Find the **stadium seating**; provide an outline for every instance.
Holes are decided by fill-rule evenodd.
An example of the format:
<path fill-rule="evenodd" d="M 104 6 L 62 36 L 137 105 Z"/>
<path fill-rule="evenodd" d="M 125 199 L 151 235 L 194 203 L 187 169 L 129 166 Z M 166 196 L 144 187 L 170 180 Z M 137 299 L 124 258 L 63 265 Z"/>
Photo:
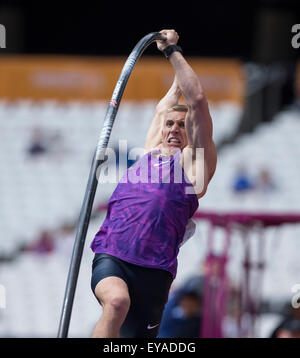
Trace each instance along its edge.
<path fill-rule="evenodd" d="M 68 220 L 74 220 L 79 212 L 88 176 L 93 153 L 99 137 L 106 110 L 106 104 L 102 102 L 87 104 L 76 102 L 61 104 L 51 101 L 34 103 L 29 101 L 23 101 L 12 103 L 1 101 L 0 106 L 0 122 L 2 137 L 0 145 L 1 167 L 1 221 L 2 233 L 4 237 L 10 236 L 9 245 L 6 240 L 0 240 L 0 247 L 14 248 L 13 242 L 21 240 L 32 241 L 43 227 L 55 227 Z M 114 126 L 109 144 L 111 148 L 118 148 L 118 139 L 127 139 L 128 150 L 134 147 L 143 147 L 145 135 L 150 124 L 155 108 L 155 102 L 136 103 L 130 102 L 121 104 Z M 213 109 L 212 112 L 216 121 L 215 130 L 216 140 L 224 138 L 234 130 L 239 119 L 241 110 L 233 105 L 224 103 Z M 35 156 L 28 154 L 32 133 L 37 127 L 41 134 L 41 139 L 47 148 L 47 153 Z M 111 193 L 113 185 L 108 184 L 102 184 L 98 191 L 98 201 L 105 201 Z"/>
<path fill-rule="evenodd" d="M 104 118 L 107 104 L 102 102 L 87 104 L 78 102 L 58 103 L 53 101 L 37 102 L 23 101 L 12 103 L 1 101 L 0 106 L 0 127 L 1 131 L 0 152 L 0 249 L 1 257 L 11 257 L 20 245 L 31 244 L 36 240 L 43 229 L 55 230 L 67 222 L 76 222 L 78 217 L 87 181 L 92 157 Z M 298 135 L 300 127 L 299 112 L 288 110 L 278 114 L 272 123 L 262 125 L 253 133 L 242 136 L 234 144 L 226 146 L 219 154 L 216 173 L 205 196 L 200 201 L 199 210 L 234 211 L 300 212 L 300 204 L 297 179 L 300 173 Z M 58 249 L 50 254 L 38 254 L 30 252 L 21 254 L 13 261 L 0 263 L 0 283 L 6 287 L 6 309 L 0 309 L 0 337 L 55 337 L 57 332 L 71 252 L 67 255 Z M 282 234 L 276 240 L 273 229 L 267 230 L 268 243 L 273 240 L 276 244 L 269 247 L 266 258 L 269 265 L 266 271 L 264 291 L 266 296 L 273 295 L 285 299 L 289 297 L 291 285 L 298 282 L 297 274 L 300 268 L 295 256 L 299 243 L 299 227 L 287 226 L 281 229 Z M 74 305 L 69 337 L 89 337 L 101 310 L 90 290 L 90 278 L 92 254 L 88 247 L 104 216 L 104 212 L 91 221 L 81 267 Z M 141 147 L 155 109 L 155 102 L 140 103 L 124 102 L 120 106 L 109 144 L 113 148 L 117 147 L 119 139 L 128 139 L 128 148 Z M 258 168 L 269 167 L 276 184 L 274 192 L 262 194 L 252 193 L 242 197 L 234 194 L 231 189 L 235 168 L 241 162 L 246 163 L 251 175 L 256 175 Z M 198 271 L 206 249 L 207 223 L 200 222 L 193 239 L 183 246 L 179 255 L 179 273 L 173 285 L 178 285 L 190 275 Z M 231 103 L 222 103 L 211 107 L 211 112 L 214 123 L 214 139 L 217 144 L 235 132 L 242 110 Z M 39 155 L 29 155 L 28 150 L 34 128 L 39 128 L 43 134 L 47 151 Z M 234 239 L 237 244 L 230 249 L 233 259 L 229 269 L 233 274 L 238 272 L 243 250 L 237 234 Z M 99 184 L 94 204 L 107 201 L 116 183 Z M 274 276 L 282 289 L 274 288 Z"/>

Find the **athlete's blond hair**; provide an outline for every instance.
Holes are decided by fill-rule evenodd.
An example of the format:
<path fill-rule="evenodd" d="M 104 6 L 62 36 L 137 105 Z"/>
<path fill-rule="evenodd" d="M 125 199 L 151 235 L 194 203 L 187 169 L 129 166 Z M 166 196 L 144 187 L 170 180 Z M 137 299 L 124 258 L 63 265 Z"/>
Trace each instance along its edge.
<path fill-rule="evenodd" d="M 181 112 L 187 112 L 188 110 L 188 106 L 184 104 L 177 104 L 173 106 L 166 111 L 169 112 L 174 111 Z"/>

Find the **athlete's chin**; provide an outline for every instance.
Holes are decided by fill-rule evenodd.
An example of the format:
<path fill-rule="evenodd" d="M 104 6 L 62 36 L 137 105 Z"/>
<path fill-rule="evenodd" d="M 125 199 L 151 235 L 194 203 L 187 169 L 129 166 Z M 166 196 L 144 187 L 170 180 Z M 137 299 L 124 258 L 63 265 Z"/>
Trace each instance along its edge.
<path fill-rule="evenodd" d="M 168 147 L 172 149 L 178 149 L 176 148 L 181 149 L 183 148 L 183 147 L 182 143 L 168 143 Z"/>

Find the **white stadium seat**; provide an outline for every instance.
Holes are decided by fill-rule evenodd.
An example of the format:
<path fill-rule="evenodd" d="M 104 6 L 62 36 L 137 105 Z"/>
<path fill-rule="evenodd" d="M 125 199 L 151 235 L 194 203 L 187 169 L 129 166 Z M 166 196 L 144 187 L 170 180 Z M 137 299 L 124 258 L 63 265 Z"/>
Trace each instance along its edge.
<path fill-rule="evenodd" d="M 37 102 L 21 101 L 14 104 L 0 100 L 0 128 L 2 134 L 0 144 L 0 254 L 10 256 L 23 243 L 33 243 L 43 229 L 57 230 L 64 223 L 77 221 L 83 198 L 93 155 L 107 108 L 107 103 L 97 102 L 88 105 L 75 101 L 63 105 L 52 101 Z M 219 212 L 238 211 L 300 211 L 300 205 L 298 185 L 300 172 L 298 139 L 300 121 L 295 113 L 284 112 L 278 115 L 272 123 L 263 125 L 255 132 L 242 137 L 234 144 L 226 146 L 219 155 L 216 173 L 205 196 L 199 201 L 199 209 Z M 0 337 L 56 337 L 70 258 L 60 251 L 48 255 L 22 254 L 14 262 L 1 262 L 0 283 L 7 288 L 7 308 L 0 313 Z M 90 223 L 83 257 L 70 328 L 70 337 L 90 337 L 93 327 L 101 313 L 101 309 L 91 292 L 89 285 L 92 255 L 89 245 L 104 218 L 104 212 Z M 119 138 L 128 139 L 128 148 L 143 147 L 145 136 L 155 110 L 156 103 L 149 101 L 144 103 L 122 102 L 116 118 L 109 146 L 117 147 Z M 233 195 L 230 188 L 235 168 L 241 162 L 248 164 L 250 173 L 263 164 L 267 164 L 278 181 L 278 192 L 264 197 L 250 196 L 243 198 Z M 195 271 L 205 251 L 207 224 L 202 223 L 197 226 L 195 238 L 182 247 L 179 257 L 179 264 L 182 269 L 176 278 L 175 285 Z M 239 123 L 242 109 L 231 103 L 223 103 L 210 107 L 214 124 L 214 139 L 217 144 L 234 133 Z M 39 127 L 50 146 L 52 137 L 58 130 L 61 136 L 54 144 L 54 150 L 34 158 L 26 154 L 34 127 Z M 95 204 L 107 201 L 116 184 L 100 184 L 97 190 Z M 290 227 L 286 239 L 294 246 L 300 235 Z M 267 284 L 267 294 L 274 294 L 274 288 Z M 286 250 L 287 255 L 293 255 L 293 248 Z M 278 261 L 282 256 L 277 252 Z M 271 281 L 273 276 L 268 272 Z"/>

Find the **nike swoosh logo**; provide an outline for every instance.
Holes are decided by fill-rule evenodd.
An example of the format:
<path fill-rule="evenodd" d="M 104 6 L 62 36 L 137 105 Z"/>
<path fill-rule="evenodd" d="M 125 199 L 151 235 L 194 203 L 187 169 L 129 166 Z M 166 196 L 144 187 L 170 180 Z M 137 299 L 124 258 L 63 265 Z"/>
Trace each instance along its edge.
<path fill-rule="evenodd" d="M 160 325 L 158 324 L 157 324 L 153 326 L 150 325 L 150 323 L 147 327 L 147 329 L 152 329 L 158 326 Z"/>

